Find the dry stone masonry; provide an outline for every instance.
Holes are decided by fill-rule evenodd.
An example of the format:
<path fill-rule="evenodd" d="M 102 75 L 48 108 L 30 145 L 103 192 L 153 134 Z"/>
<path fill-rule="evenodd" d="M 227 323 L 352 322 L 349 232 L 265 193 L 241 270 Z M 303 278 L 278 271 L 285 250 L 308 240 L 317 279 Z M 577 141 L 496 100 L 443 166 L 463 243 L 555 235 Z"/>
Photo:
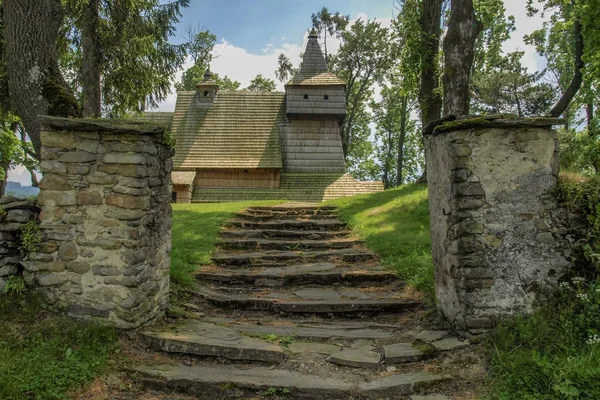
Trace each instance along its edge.
<path fill-rule="evenodd" d="M 563 211 L 558 207 L 552 191 L 556 188 L 559 164 L 559 151 L 556 133 L 550 128 L 558 120 L 546 119 L 507 119 L 496 117 L 461 120 L 438 126 L 433 132 L 426 135 L 428 179 L 436 297 L 441 312 L 457 329 L 477 333 L 494 326 L 500 317 L 530 312 L 538 295 L 553 286 L 570 265 L 561 215 Z"/>
<path fill-rule="evenodd" d="M 21 274 L 23 269 L 22 262 L 23 258 L 20 251 L 21 243 L 21 235 L 22 227 L 30 221 L 35 221 L 39 213 L 39 209 L 31 200 L 17 198 L 12 196 L 7 196 L 0 199 L 0 294 L 4 291 L 7 280 L 12 276 L 17 276 Z"/>
<path fill-rule="evenodd" d="M 46 117 L 40 117 L 43 127 L 41 169 L 43 173 L 38 200 L 43 209 L 40 215 L 41 227 L 45 241 L 26 264 L 25 276 L 27 284 L 37 286 L 49 302 L 74 316 L 103 319 L 103 323 L 121 328 L 134 328 L 161 315 L 168 303 L 171 214 L 169 180 L 173 151 L 165 142 L 166 128 L 146 124 L 121 121 L 81 120 Z"/>

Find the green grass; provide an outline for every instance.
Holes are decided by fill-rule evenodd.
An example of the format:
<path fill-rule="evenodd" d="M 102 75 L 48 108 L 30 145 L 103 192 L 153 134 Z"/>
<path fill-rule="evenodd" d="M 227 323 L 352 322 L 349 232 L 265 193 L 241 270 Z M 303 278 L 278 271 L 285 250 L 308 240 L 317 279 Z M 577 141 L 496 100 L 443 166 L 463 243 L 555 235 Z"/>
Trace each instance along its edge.
<path fill-rule="evenodd" d="M 593 400 L 600 399 L 600 336 L 594 339 L 594 335 L 600 334 L 600 281 L 589 285 L 579 283 L 560 290 L 558 294 L 530 316 L 523 316 L 502 322 L 493 332 L 490 339 L 490 378 L 491 388 L 489 399 L 498 400 L 518 399 L 531 400 Z"/>
<path fill-rule="evenodd" d="M 8 298 L 3 295 L 0 299 L 0 364 L 0 399 L 22 400 L 33 399 L 43 400 L 66 399 L 69 393 L 79 389 L 89 383 L 108 367 L 111 355 L 118 349 L 117 336 L 112 329 L 76 322 L 66 317 L 50 313 L 41 308 L 39 300 L 33 297 L 22 297 Z"/>
<path fill-rule="evenodd" d="M 232 218 L 237 211 L 252 205 L 270 205 L 282 203 L 280 201 L 252 201 L 248 202 L 218 203 L 173 204 L 173 217 L 171 263 L 171 276 L 172 282 L 183 287 L 189 287 L 194 281 L 192 274 L 200 265 L 209 263 L 213 253 L 218 234 L 222 226 L 228 219 Z"/>
<path fill-rule="evenodd" d="M 379 255 L 385 265 L 397 271 L 401 278 L 405 279 L 412 286 L 426 294 L 428 298 L 433 299 L 433 269 L 431 251 L 427 185 L 410 184 L 382 192 L 339 199 L 327 202 L 327 204 L 338 206 L 340 211 L 340 217 L 350 225 L 369 248 Z"/>

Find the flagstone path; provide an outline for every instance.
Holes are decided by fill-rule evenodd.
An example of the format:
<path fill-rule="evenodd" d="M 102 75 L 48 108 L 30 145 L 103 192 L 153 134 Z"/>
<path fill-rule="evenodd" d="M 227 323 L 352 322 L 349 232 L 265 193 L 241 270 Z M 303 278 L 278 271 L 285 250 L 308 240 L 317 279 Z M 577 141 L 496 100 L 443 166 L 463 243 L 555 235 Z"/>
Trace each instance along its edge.
<path fill-rule="evenodd" d="M 136 379 L 147 387 L 161 392 L 192 396 L 199 399 L 243 399 L 269 397 L 313 399 L 450 399 L 438 393 L 454 381 L 449 374 L 432 372 L 431 361 L 439 354 L 469 345 L 442 331 L 423 331 L 411 318 L 424 308 L 422 302 L 355 237 L 344 223 L 338 219 L 335 207 L 297 204 L 269 207 L 250 207 L 224 226 L 212 265 L 202 267 L 196 276 L 201 283 L 194 308 L 199 307 L 199 317 L 165 329 L 145 332 L 143 336 L 152 349 L 169 355 L 171 363 L 134 367 Z"/>

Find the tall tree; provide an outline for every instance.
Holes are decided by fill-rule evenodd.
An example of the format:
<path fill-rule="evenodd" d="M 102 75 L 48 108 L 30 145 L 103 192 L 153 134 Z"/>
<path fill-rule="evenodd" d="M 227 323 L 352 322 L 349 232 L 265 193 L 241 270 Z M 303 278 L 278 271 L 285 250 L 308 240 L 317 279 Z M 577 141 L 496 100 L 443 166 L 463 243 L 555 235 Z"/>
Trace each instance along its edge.
<path fill-rule="evenodd" d="M 319 12 L 311 16 L 313 28 L 317 31 L 319 37 L 323 37 L 325 58 L 328 62 L 327 33 L 331 37 L 335 37 L 339 38 L 341 34 L 346 28 L 349 22 L 349 15 L 343 16 L 338 12 L 331 14 L 327 8 L 323 7 Z"/>
<path fill-rule="evenodd" d="M 189 6 L 189 0 L 176 0 L 166 3 L 159 0 L 133 0 L 115 2 L 110 0 L 64 0 L 65 7 L 68 19 L 65 26 L 65 37 L 61 46 L 63 70 L 77 71 L 72 87 L 80 93 L 88 116 L 98 116 L 102 110 L 106 116 L 121 116 L 130 111 L 139 111 L 155 106 L 169 94 L 174 76 L 184 63 L 189 44 L 174 45 L 169 42 L 169 37 L 175 33 L 175 25 L 179 20 L 182 8 Z M 100 94 L 101 103 L 97 102 Z"/>
<path fill-rule="evenodd" d="M 441 29 L 441 21 L 443 0 L 422 0 L 420 19 L 420 32 L 422 36 L 422 40 L 419 49 L 422 53 L 421 68 L 421 79 L 419 95 L 419 99 L 421 114 L 421 123 L 423 127 L 432 121 L 439 119 L 441 115 L 442 105 L 442 100 L 441 93 L 439 89 L 440 83 L 440 65 L 439 60 Z"/>
<path fill-rule="evenodd" d="M 471 105 L 474 110 L 479 113 L 509 113 L 516 114 L 520 117 L 546 115 L 556 99 L 554 87 L 549 83 L 542 80 L 546 72 L 542 71 L 533 73 L 528 73 L 526 68 L 522 67 L 521 62 L 524 52 L 514 52 L 506 55 L 493 67 L 489 67 L 486 73 L 474 73 L 471 85 L 472 94 Z"/>
<path fill-rule="evenodd" d="M 251 82 L 249 86 L 245 89 L 251 91 L 271 92 L 275 91 L 276 85 L 275 81 L 271 79 L 263 77 L 262 74 L 258 74 Z"/>
<path fill-rule="evenodd" d="M 11 105 L 22 120 L 32 141 L 36 156 L 39 159 L 41 147 L 40 134 L 41 127 L 37 119 L 38 115 L 51 115 L 67 117 L 76 117 L 81 116 L 80 108 L 72 92 L 61 74 L 58 63 L 56 48 L 56 41 L 63 18 L 63 11 L 61 0 L 3 0 L 1 4 L 1 21 L 5 46 L 1 55 L 6 67 L 6 73 Z"/>
<path fill-rule="evenodd" d="M 478 35 L 483 29 L 482 25 L 476 18 L 473 6 L 473 0 L 452 0 L 449 23 L 443 46 L 445 61 L 443 78 L 444 92 L 443 101 L 444 105 L 443 110 L 444 115 L 465 115 L 469 113 L 470 87 L 470 78 L 474 55 L 474 46 Z"/>
<path fill-rule="evenodd" d="M 292 63 L 288 57 L 284 54 L 280 54 L 278 58 L 278 67 L 276 71 L 275 70 L 275 75 L 280 82 L 285 82 L 292 78 L 298 71 L 298 69 L 294 67 Z"/>
<path fill-rule="evenodd" d="M 366 21 L 358 20 L 349 29 L 341 34 L 342 44 L 339 50 L 331 59 L 332 71 L 342 78 L 347 83 L 346 92 L 346 102 L 347 114 L 341 132 L 344 155 L 347 156 L 354 140 L 360 136 L 356 134 L 355 126 L 360 110 L 368 103 L 374 82 L 380 81 L 393 64 L 395 57 L 393 43 L 390 30 L 384 27 L 378 22 L 370 20 Z"/>

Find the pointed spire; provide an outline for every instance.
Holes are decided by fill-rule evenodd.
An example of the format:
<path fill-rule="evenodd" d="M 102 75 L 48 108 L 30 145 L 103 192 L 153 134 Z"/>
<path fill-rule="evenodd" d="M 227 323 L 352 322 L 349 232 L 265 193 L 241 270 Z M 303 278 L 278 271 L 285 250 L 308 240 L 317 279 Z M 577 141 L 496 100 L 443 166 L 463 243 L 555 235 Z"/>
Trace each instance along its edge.
<path fill-rule="evenodd" d="M 288 82 L 287 85 L 346 85 L 343 81 L 333 74 L 328 71 L 328 67 L 320 45 L 318 39 L 318 35 L 314 27 L 310 32 L 308 38 L 308 42 L 304 53 L 299 72 L 295 75 L 293 79 Z"/>
<path fill-rule="evenodd" d="M 314 75 L 328 71 L 327 65 L 319 43 L 316 31 L 313 29 L 309 34 L 307 46 L 304 53 L 299 73 L 301 75 Z"/>

